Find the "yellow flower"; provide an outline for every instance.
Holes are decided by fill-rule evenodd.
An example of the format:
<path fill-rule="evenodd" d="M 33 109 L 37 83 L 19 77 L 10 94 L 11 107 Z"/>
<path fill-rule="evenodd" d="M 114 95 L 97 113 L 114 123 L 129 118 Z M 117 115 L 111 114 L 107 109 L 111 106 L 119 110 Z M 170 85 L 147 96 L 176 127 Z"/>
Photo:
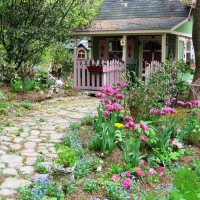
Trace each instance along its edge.
<path fill-rule="evenodd" d="M 115 127 L 119 128 L 123 127 L 123 124 L 119 123 L 115 123 Z"/>

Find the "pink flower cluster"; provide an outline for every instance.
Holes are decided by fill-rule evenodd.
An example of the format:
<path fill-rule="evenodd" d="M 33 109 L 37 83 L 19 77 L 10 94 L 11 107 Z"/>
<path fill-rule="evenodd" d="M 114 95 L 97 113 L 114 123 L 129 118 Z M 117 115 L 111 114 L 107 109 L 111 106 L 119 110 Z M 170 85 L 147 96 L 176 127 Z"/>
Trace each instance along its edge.
<path fill-rule="evenodd" d="M 146 124 L 142 124 L 141 122 L 140 127 L 141 128 L 145 131 L 148 131 L 149 129 L 149 128 Z"/>
<path fill-rule="evenodd" d="M 103 107 L 105 107 L 107 111 L 111 112 L 119 110 L 123 109 L 122 108 L 122 106 L 120 104 L 116 103 L 114 104 L 108 104 Z"/>
<path fill-rule="evenodd" d="M 125 188 L 123 189 L 130 190 L 130 187 L 132 183 L 132 181 L 129 177 L 131 176 L 131 172 L 128 170 L 123 173 L 126 175 L 126 178 L 125 178 L 121 180 L 120 180 L 120 176 L 118 174 L 114 174 L 111 179 L 112 181 L 116 182 L 120 182 L 121 181 L 121 185 Z"/>
<path fill-rule="evenodd" d="M 132 183 L 132 180 L 129 178 L 125 178 L 125 179 L 121 181 L 121 183 L 124 188 L 124 189 L 129 190 L 130 190 L 130 187 Z"/>
<path fill-rule="evenodd" d="M 127 122 L 124 126 L 125 129 L 135 130 L 137 125 L 132 121 L 128 121 L 130 122 Z"/>
<path fill-rule="evenodd" d="M 160 113 L 162 115 L 166 115 L 172 113 L 170 114 L 175 114 L 178 112 L 176 110 L 170 107 L 166 107 L 162 108 L 162 109 Z"/>
<path fill-rule="evenodd" d="M 179 147 L 177 148 L 179 149 L 183 148 L 183 144 L 176 139 L 175 139 L 171 141 L 171 145 Z"/>
<path fill-rule="evenodd" d="M 141 168 L 140 167 L 136 167 L 136 174 L 141 177 L 143 174 L 143 172 Z"/>
<path fill-rule="evenodd" d="M 96 94 L 96 97 L 99 98 L 101 103 L 103 104 L 104 108 L 102 112 L 102 115 L 105 116 L 109 116 L 111 112 L 114 112 L 122 109 L 122 107 L 118 102 L 119 99 L 119 103 L 124 97 L 123 94 L 120 93 L 120 87 L 126 87 L 122 84 L 118 83 L 117 86 L 118 87 L 110 86 L 105 86 L 100 88 L 101 93 Z"/>
<path fill-rule="evenodd" d="M 152 175 L 157 174 L 158 171 L 160 177 L 161 176 L 164 174 L 164 168 L 159 166 L 156 166 L 155 170 L 154 168 L 149 168 L 147 172 L 149 174 L 147 175 Z M 142 176 L 144 173 L 140 167 L 136 167 L 136 173 L 138 176 Z M 147 167 L 149 165 L 148 162 L 142 159 L 141 158 L 140 162 L 142 165 L 142 167 Z"/>
<path fill-rule="evenodd" d="M 155 108 L 153 108 L 150 110 L 150 114 L 155 115 L 159 113 L 159 110 Z"/>
<path fill-rule="evenodd" d="M 119 182 L 120 180 L 120 178 L 118 174 L 114 174 L 111 179 L 112 180 L 116 182 Z"/>
<path fill-rule="evenodd" d="M 156 170 L 158 171 L 160 176 L 164 175 L 164 168 L 160 166 L 156 166 Z"/>
<path fill-rule="evenodd" d="M 177 104 L 181 106 L 186 106 L 191 108 L 195 107 L 194 108 L 198 107 L 198 101 L 196 100 L 192 100 L 194 101 L 189 101 L 185 102 L 181 101 L 177 101 Z"/>

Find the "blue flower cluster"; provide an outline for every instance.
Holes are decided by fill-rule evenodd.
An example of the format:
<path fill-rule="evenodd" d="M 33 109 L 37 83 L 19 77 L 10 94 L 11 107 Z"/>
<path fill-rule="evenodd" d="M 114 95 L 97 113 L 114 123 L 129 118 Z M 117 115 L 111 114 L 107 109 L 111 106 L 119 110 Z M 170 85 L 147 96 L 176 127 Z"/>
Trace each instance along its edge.
<path fill-rule="evenodd" d="M 20 193 L 19 200 L 40 200 L 45 196 L 58 198 L 56 199 L 60 200 L 64 200 L 64 193 L 62 190 L 61 186 L 56 184 L 54 181 L 48 179 L 43 177 L 39 177 L 37 181 L 33 182 L 29 187 L 23 188 L 20 189 L 19 192 Z"/>

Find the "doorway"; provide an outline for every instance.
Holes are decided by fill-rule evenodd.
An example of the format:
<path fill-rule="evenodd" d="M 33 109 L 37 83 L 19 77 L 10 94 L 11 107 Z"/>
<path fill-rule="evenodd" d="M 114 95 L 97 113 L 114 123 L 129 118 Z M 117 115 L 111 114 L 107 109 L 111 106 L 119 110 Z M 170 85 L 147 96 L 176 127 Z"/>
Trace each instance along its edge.
<path fill-rule="evenodd" d="M 154 40 L 146 39 L 145 41 L 145 38 L 142 42 L 142 64 L 141 75 L 142 80 L 145 80 L 145 70 L 148 65 L 149 64 L 153 61 L 157 61 L 161 62 L 161 39 Z"/>

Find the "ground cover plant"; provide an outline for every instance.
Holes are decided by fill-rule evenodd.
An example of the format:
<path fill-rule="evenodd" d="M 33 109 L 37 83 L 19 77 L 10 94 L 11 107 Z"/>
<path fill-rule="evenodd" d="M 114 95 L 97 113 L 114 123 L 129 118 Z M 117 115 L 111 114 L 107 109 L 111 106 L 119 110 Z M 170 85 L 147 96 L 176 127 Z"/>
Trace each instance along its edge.
<path fill-rule="evenodd" d="M 200 198 L 199 154 L 200 114 L 198 101 L 180 101 L 173 97 L 149 108 L 147 118 L 138 120 L 130 115 L 129 110 L 124 110 L 125 100 L 123 93 L 129 85 L 118 83 L 114 86 L 107 86 L 100 89 L 101 93 L 96 95 L 100 100 L 97 116 L 93 117 L 89 116 L 84 117 L 80 123 L 72 123 L 64 135 L 61 144 L 55 144 L 59 154 L 55 159 L 55 163 L 65 168 L 69 167 L 73 168 L 70 174 L 53 174 L 55 187 L 60 187 L 63 193 L 60 198 L 48 193 L 43 193 L 42 199 L 62 199 L 64 194 L 64 199 L 111 199 L 115 200 L 134 199 L 150 200 L 155 199 L 171 200 L 186 199 L 191 200 Z M 21 189 L 19 199 L 24 199 L 20 196 L 30 193 L 37 183 L 33 184 L 25 189 Z M 31 196 L 26 199 L 33 199 Z"/>

